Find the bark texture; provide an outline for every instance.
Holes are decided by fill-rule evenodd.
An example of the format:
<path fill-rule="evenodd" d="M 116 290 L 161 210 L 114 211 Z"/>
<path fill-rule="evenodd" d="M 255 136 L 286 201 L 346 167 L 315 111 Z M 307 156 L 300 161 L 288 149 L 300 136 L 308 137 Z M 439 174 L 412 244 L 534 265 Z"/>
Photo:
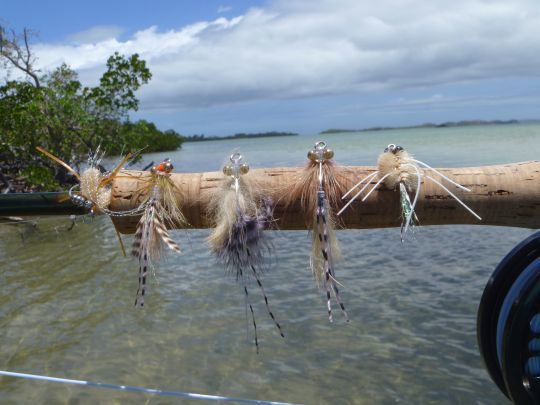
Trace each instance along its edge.
<path fill-rule="evenodd" d="M 442 181 L 448 188 L 482 217 L 482 221 L 478 221 L 439 186 L 427 180 L 423 180 L 416 212 L 421 225 L 464 224 L 494 225 L 533 228 L 540 228 L 540 162 L 533 161 L 500 165 L 463 168 L 445 168 L 437 169 L 448 177 L 471 190 L 471 192 L 465 192 Z M 304 229 L 314 213 L 302 211 L 299 202 L 283 207 L 284 196 L 294 183 L 301 168 L 252 169 L 248 175 L 261 185 L 276 204 L 274 213 L 277 228 L 285 230 Z M 339 218 L 339 228 L 379 228 L 400 226 L 399 190 L 388 190 L 381 184 L 364 203 L 358 198 Z M 191 228 L 207 228 L 206 208 L 211 196 L 224 178 L 221 172 L 172 174 L 172 178 L 182 195 L 182 210 Z M 141 199 L 139 191 L 148 174 L 129 170 L 114 180 L 111 210 L 124 210 L 134 208 Z M 341 178 L 348 188 L 357 183 L 360 179 L 377 169 L 373 167 L 344 167 Z M 113 218 L 117 229 L 123 233 L 134 233 L 139 217 Z M 336 213 L 346 201 L 332 208 Z M 430 173 L 434 177 L 441 180 L 436 174 Z M 376 184 L 376 179 L 371 181 L 371 185 Z"/>

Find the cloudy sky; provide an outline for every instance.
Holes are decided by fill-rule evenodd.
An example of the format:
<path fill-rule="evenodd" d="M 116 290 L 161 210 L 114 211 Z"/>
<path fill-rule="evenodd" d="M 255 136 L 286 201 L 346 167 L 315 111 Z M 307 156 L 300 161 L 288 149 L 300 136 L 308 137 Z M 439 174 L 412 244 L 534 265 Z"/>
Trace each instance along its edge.
<path fill-rule="evenodd" d="M 153 74 L 153 80 L 140 91 L 141 110 L 132 117 L 153 120 L 162 129 L 172 128 L 184 134 L 224 135 L 239 132 L 257 132 L 275 130 L 315 133 L 328 128 L 362 128 L 376 126 L 394 126 L 467 119 L 527 119 L 540 117 L 540 0 L 289 0 L 177 1 L 153 0 L 110 1 L 96 0 L 89 2 L 27 0 L 23 2 L 4 2 L 0 11 L 0 21 L 17 29 L 27 26 L 40 33 L 34 46 L 40 68 L 47 70 L 65 62 L 78 71 L 84 84 L 94 84 L 103 71 L 105 59 L 116 50 L 124 54 L 139 53 L 146 61 Z"/>

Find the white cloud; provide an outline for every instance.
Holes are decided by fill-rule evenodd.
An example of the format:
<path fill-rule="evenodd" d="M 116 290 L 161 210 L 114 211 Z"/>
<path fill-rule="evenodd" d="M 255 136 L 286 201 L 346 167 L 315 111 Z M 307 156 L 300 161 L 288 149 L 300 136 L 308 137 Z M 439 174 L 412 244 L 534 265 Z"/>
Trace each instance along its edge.
<path fill-rule="evenodd" d="M 76 44 L 81 44 L 96 43 L 103 42 L 107 40 L 117 38 L 124 30 L 120 27 L 112 25 L 108 25 L 106 26 L 96 26 L 86 30 L 73 34 L 68 37 L 68 40 Z"/>
<path fill-rule="evenodd" d="M 128 55 L 137 52 L 146 60 L 153 74 L 152 82 L 142 89 L 140 95 L 145 109 L 170 109 L 223 104 L 249 100 L 306 97 L 397 88 L 418 88 L 436 85 L 488 79 L 538 77 L 540 73 L 540 4 L 537 0 L 432 0 L 379 0 L 375 2 L 361 2 L 357 0 L 327 0 L 309 1 L 281 0 L 263 9 L 252 9 L 240 17 L 201 22 L 175 30 L 160 32 L 156 26 L 138 32 L 126 41 L 120 41 L 112 37 L 96 42 L 77 45 L 60 45 L 40 44 L 36 50 L 41 66 L 50 68 L 64 61 L 79 71 L 83 79 L 94 82 L 101 73 L 105 59 L 116 50 Z"/>
<path fill-rule="evenodd" d="M 221 5 L 223 6 L 219 6 L 217 10 L 217 13 L 225 13 L 232 10 L 232 8 L 231 6 L 227 6 Z"/>

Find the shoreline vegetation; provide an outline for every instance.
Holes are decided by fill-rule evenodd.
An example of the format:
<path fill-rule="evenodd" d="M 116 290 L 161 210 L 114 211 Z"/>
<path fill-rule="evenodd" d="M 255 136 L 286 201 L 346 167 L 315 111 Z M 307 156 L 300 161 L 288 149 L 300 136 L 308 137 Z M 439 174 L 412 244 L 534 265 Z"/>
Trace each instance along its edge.
<path fill-rule="evenodd" d="M 160 130 L 154 123 L 144 120 L 130 121 L 130 114 L 138 110 L 139 100 L 136 95 L 137 90 L 151 80 L 152 74 L 139 54 L 123 55 L 116 52 L 106 60 L 105 69 L 98 83 L 92 86 L 85 86 L 79 79 L 77 72 L 65 63 L 46 71 L 40 71 L 34 65 L 36 58 L 32 44 L 33 32 L 25 27 L 20 33 L 0 23 L 0 108 L 0 193 L 44 191 L 57 191 L 66 189 L 77 182 L 75 174 L 90 159 L 99 162 L 102 157 L 132 154 L 136 160 L 141 152 L 157 152 L 175 150 L 181 147 L 184 138 L 174 130 Z M 38 146 L 66 164 L 61 165 L 38 152 Z"/>
<path fill-rule="evenodd" d="M 183 136 L 183 142 L 195 142 L 214 141 L 225 140 L 238 139 L 261 138 L 273 137 L 294 136 L 298 136 L 298 133 L 287 132 L 283 132 L 271 131 L 272 132 L 254 133 L 238 133 L 233 135 L 225 136 L 205 136 L 204 134 L 198 135 L 187 136 Z"/>
<path fill-rule="evenodd" d="M 380 127 L 374 127 L 359 129 L 349 129 L 333 128 L 322 131 L 319 134 L 323 135 L 328 134 L 342 133 L 363 132 L 383 131 L 390 130 L 412 129 L 435 128 L 463 127 L 470 126 L 497 125 L 522 124 L 523 123 L 540 123 L 540 120 L 533 119 L 531 120 L 520 120 L 513 119 L 509 120 L 474 120 L 452 121 L 441 123 L 440 124 L 430 123 L 408 126 Z"/>

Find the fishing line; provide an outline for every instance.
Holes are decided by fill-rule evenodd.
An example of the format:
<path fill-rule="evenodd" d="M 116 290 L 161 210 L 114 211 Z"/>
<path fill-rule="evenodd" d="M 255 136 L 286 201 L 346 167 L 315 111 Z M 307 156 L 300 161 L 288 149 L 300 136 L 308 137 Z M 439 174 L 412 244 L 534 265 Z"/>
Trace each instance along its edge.
<path fill-rule="evenodd" d="M 125 385 L 120 385 L 81 380 L 70 379 L 40 375 L 14 372 L 0 370 L 0 375 L 11 377 L 67 384 L 76 385 L 82 385 L 97 388 L 104 388 L 125 391 L 179 397 L 203 400 L 250 404 L 275 405 L 295 405 L 290 403 L 258 400 L 212 395 L 201 394 L 179 391 L 165 390 Z"/>

